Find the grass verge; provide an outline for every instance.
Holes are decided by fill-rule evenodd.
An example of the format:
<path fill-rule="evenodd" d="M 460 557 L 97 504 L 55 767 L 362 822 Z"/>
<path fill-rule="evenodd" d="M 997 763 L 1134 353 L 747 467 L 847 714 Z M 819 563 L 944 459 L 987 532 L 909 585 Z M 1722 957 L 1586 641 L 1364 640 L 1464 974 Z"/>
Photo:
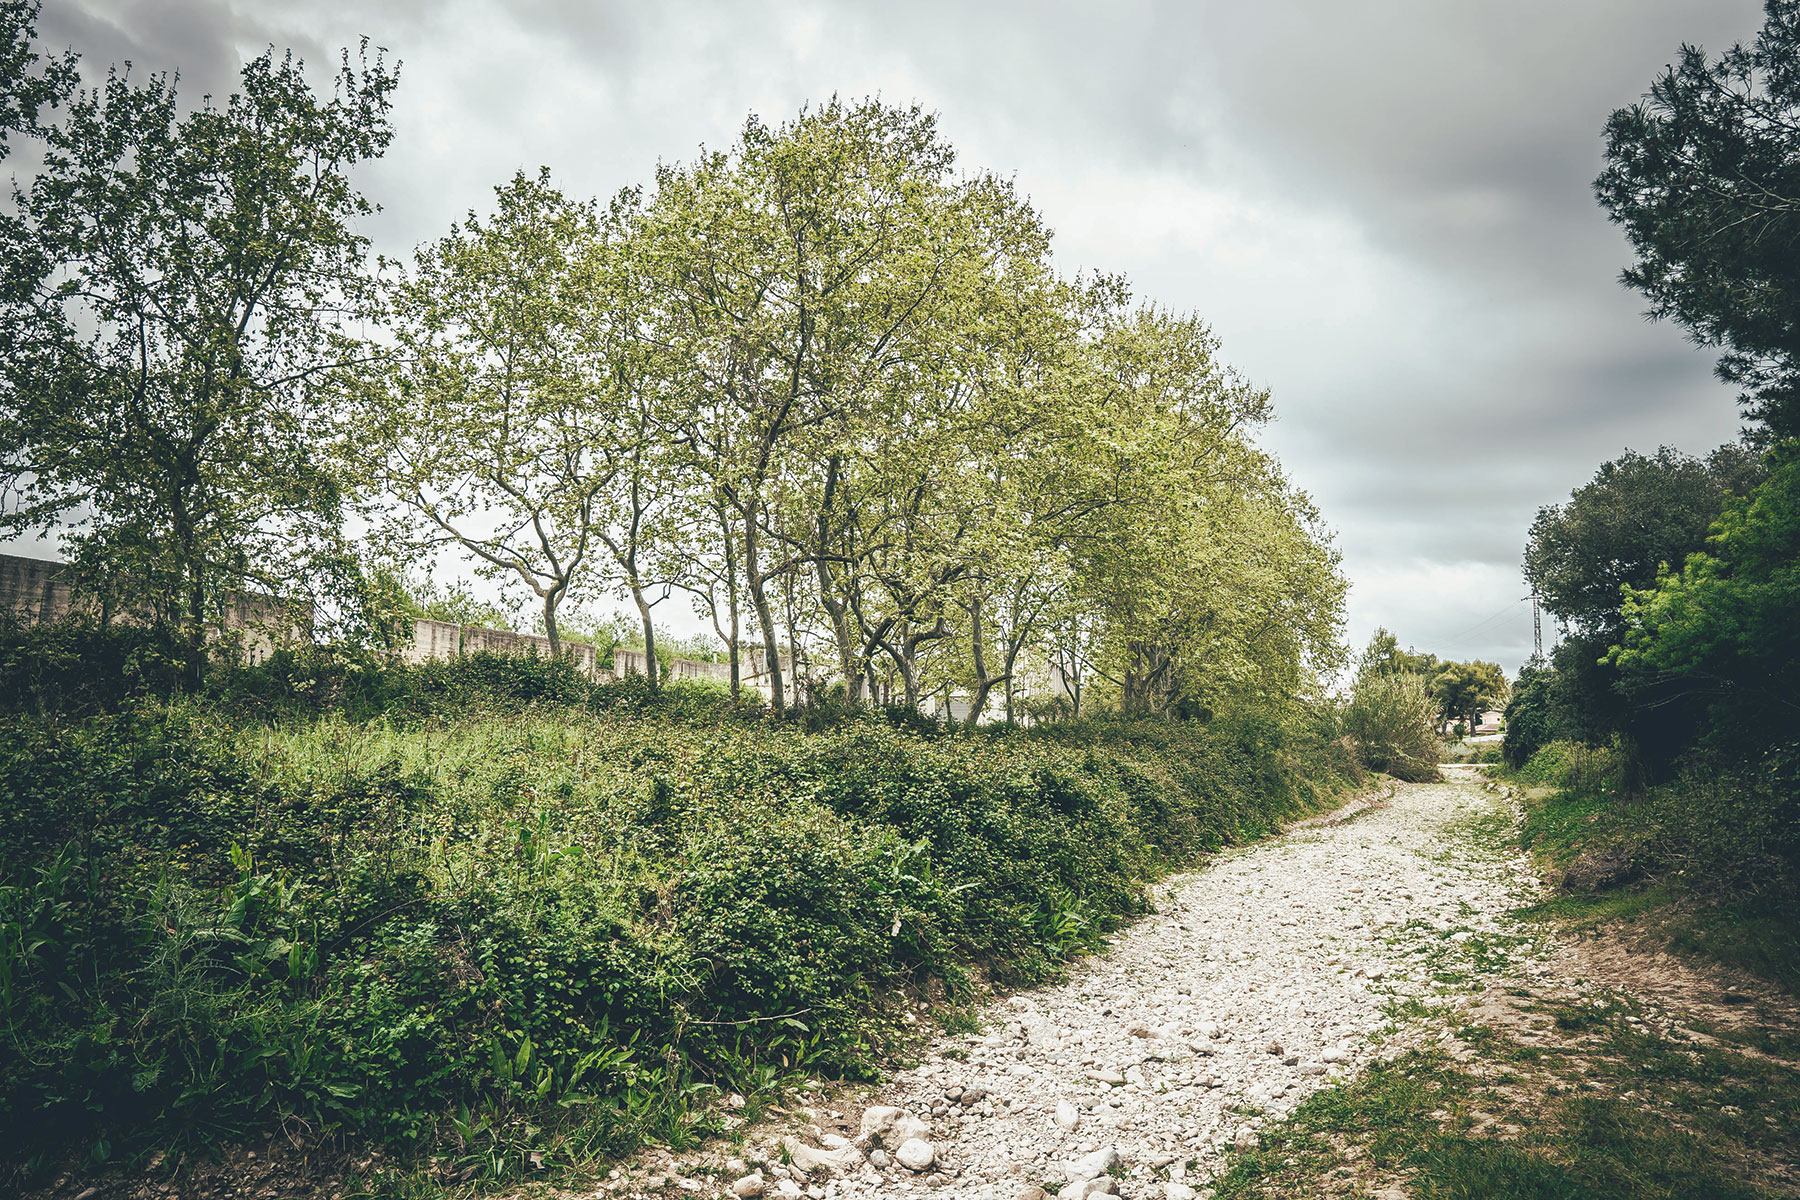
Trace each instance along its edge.
<path fill-rule="evenodd" d="M 1582 1004 L 1510 997 L 1517 1018 L 1506 1033 L 1484 1023 L 1460 1027 L 1454 1047 L 1414 1051 L 1310 1098 L 1287 1119 L 1262 1130 L 1260 1145 L 1236 1155 L 1215 1185 L 1218 1199 L 1364 1195 L 1397 1185 L 1413 1200 L 1654 1200 L 1674 1196 L 1706 1200 L 1750 1200 L 1793 1195 L 1800 1182 L 1800 1072 L 1791 1035 L 1739 1038 L 1752 1046 L 1669 1031 L 1620 1001 Z"/>
<path fill-rule="evenodd" d="M 1792 993 L 1800 993 L 1800 905 L 1784 878 L 1753 887 L 1714 872 L 1672 865 L 1656 846 L 1655 812 L 1608 794 L 1599 783 L 1581 787 L 1524 787 L 1515 792 L 1526 810 L 1519 841 L 1535 856 L 1541 875 L 1560 885 L 1559 893 L 1516 914 L 1551 923 L 1573 933 L 1610 931 L 1635 944 L 1665 948 L 1701 962 L 1740 971 Z"/>

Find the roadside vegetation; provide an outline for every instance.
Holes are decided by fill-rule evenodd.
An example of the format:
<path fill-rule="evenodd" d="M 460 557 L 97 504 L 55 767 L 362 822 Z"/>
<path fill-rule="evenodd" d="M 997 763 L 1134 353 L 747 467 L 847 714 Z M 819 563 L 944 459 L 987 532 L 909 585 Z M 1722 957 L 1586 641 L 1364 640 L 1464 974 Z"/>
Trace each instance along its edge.
<path fill-rule="evenodd" d="M 1673 1196 L 1710 1200 L 1753 1200 L 1792 1195 L 1800 1136 L 1800 1069 L 1788 1044 L 1785 1060 L 1772 1058 L 1731 1030 L 1671 1037 L 1621 1001 L 1578 1002 L 1526 995 L 1510 997 L 1518 1024 L 1471 1023 L 1457 1027 L 1457 1054 L 1438 1048 L 1414 1051 L 1371 1067 L 1355 1080 L 1312 1096 L 1283 1122 L 1265 1129 L 1260 1145 L 1237 1156 L 1216 1186 L 1218 1200 L 1356 1195 L 1397 1184 L 1414 1200 L 1653 1200 Z"/>
<path fill-rule="evenodd" d="M 1166 872 L 1320 807 L 1360 775 L 1344 747 L 1301 708 L 1222 711 L 1205 722 L 1095 720 L 948 733 L 908 712 L 781 712 L 734 703 L 723 688 L 587 683 L 565 663 L 479 656 L 424 666 L 319 667 L 284 654 L 263 667 L 221 670 L 199 694 L 49 697 L 45 674 L 0 729 L 0 1002 L 8 1053 L 0 1058 L 0 1124 L 9 1130 L 4 1176 L 20 1187 L 74 1155 L 91 1166 L 166 1161 L 277 1133 L 307 1145 L 383 1147 L 393 1171 L 426 1184 L 593 1168 L 645 1142 L 679 1148 L 727 1131 L 734 1091 L 756 1112 L 803 1076 L 866 1079 L 903 1041 L 918 1004 L 956 1006 L 987 988 L 1043 982 L 1145 904 L 1145 886 Z M 4 663 L 31 664 L 48 631 L 27 629 L 9 637 Z"/>
<path fill-rule="evenodd" d="M 1672 318 L 1721 352 L 1719 374 L 1742 387 L 1746 437 L 1697 458 L 1666 447 L 1649 454 L 1627 449 L 1561 504 L 1541 509 L 1530 531 L 1524 570 L 1532 589 L 1567 632 L 1552 654 L 1522 669 L 1507 710 L 1506 762 L 1529 786 L 1526 837 L 1570 895 L 1558 905 L 1566 912 L 1637 914 L 1635 926 L 1669 943 L 1762 975 L 1790 989 L 1800 986 L 1800 744 L 1794 684 L 1800 677 L 1800 367 L 1792 341 L 1771 342 L 1769 331 L 1800 313 L 1789 264 L 1796 231 L 1795 205 L 1752 199 L 1745 181 L 1757 180 L 1792 198 L 1794 163 L 1800 162 L 1794 65 L 1800 57 L 1800 4 L 1770 0 L 1759 38 L 1714 57 L 1689 46 L 1640 104 L 1615 112 L 1607 127 L 1607 168 L 1595 185 L 1602 204 L 1629 236 L 1638 256 L 1623 278 L 1650 299 L 1652 315 Z"/>

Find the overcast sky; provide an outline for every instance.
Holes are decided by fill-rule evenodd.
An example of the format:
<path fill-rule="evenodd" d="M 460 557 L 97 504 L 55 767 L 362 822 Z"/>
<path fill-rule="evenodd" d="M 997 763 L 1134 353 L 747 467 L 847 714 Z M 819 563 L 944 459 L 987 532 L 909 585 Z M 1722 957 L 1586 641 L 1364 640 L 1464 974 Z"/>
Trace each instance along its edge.
<path fill-rule="evenodd" d="M 1640 96 L 1684 40 L 1718 50 L 1757 31 L 1760 0 L 1295 0 L 1075 3 L 612 3 L 607 0 L 461 0 L 339 4 L 325 0 L 48 0 L 39 23 L 43 43 L 76 48 L 90 67 L 131 59 L 137 71 L 180 70 L 184 92 L 229 91 L 239 65 L 274 42 L 322 68 L 363 34 L 403 62 L 393 149 L 362 180 L 383 211 L 365 230 L 390 254 L 437 235 L 517 169 L 549 165 L 567 190 L 600 195 L 649 179 L 656 163 L 727 145 L 750 111 L 776 123 L 811 99 L 874 94 L 935 109 L 963 164 L 1015 177 L 1055 230 L 1062 264 L 1128 273 L 1140 299 L 1199 313 L 1214 325 L 1231 365 L 1273 391 L 1279 418 L 1264 436 L 1336 530 L 1351 585 L 1348 637 L 1359 645 L 1378 624 L 1443 657 L 1497 659 L 1511 671 L 1530 652 L 1531 624 L 1518 565 L 1529 520 L 1625 448 L 1704 451 L 1738 433 L 1733 395 L 1711 377 L 1712 353 L 1689 345 L 1678 328 L 1644 322 L 1641 299 L 1616 283 L 1629 249 L 1592 200 L 1607 112 Z"/>

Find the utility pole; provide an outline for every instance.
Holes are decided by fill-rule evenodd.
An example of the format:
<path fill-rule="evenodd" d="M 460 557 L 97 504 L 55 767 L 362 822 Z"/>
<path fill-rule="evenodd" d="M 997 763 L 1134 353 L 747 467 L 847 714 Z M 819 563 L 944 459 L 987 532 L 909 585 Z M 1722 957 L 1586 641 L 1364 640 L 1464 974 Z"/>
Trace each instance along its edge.
<path fill-rule="evenodd" d="M 1530 598 L 1533 606 L 1534 657 L 1541 658 L 1543 653 L 1542 640 L 1541 614 L 1538 597 L 1534 590 Z"/>

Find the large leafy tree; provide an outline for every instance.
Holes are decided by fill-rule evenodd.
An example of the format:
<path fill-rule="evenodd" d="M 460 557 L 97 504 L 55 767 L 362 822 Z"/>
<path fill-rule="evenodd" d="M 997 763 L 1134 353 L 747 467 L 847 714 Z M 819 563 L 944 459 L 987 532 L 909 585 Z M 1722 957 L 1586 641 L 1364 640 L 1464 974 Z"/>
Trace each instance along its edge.
<path fill-rule="evenodd" d="M 1438 706 L 1440 723 L 1455 719 L 1464 721 L 1471 732 L 1478 723 L 1480 712 L 1507 701 L 1508 687 L 1504 671 L 1498 664 L 1479 660 L 1443 663 L 1430 678 L 1431 693 Z"/>
<path fill-rule="evenodd" d="M 1540 508 L 1529 535 L 1523 571 L 1547 610 L 1563 620 L 1578 636 L 1604 641 L 1620 636 L 1625 587 L 1652 587 L 1662 564 L 1679 564 L 1688 553 L 1700 548 L 1727 495 L 1745 491 L 1761 477 L 1760 459 L 1742 447 L 1727 444 L 1701 460 L 1666 447 L 1649 456 L 1631 451 L 1601 466 L 1592 481 L 1574 490 L 1566 503 Z"/>
<path fill-rule="evenodd" d="M 954 156 L 928 113 L 871 100 L 853 104 L 833 100 L 777 128 L 751 119 L 730 152 L 662 169 L 640 225 L 658 277 L 655 336 L 681 370 L 667 381 L 686 411 L 676 424 L 684 451 L 727 521 L 731 561 L 763 638 L 775 702 L 785 704 L 789 692 L 779 656 L 781 596 L 807 568 L 826 579 L 820 591 L 838 605 L 832 554 L 817 544 L 842 532 L 826 494 L 845 471 L 844 451 L 867 414 L 932 366 L 931 342 L 952 309 L 971 257 L 991 252 L 964 218 L 965 200 L 985 184 L 952 177 Z M 830 614 L 841 656 L 851 645 L 848 612 L 840 606 Z"/>
<path fill-rule="evenodd" d="M 350 171 L 386 148 L 395 72 L 366 53 L 356 64 L 347 52 L 328 99 L 314 94 L 298 60 L 269 51 L 243 67 L 240 92 L 184 112 L 166 75 L 138 85 L 115 69 L 99 87 L 80 92 L 43 132 L 43 166 L 28 183 L 14 185 L 13 212 L 0 227 L 0 386 L 0 473 L 23 497 L 0 521 L 14 530 L 64 523 L 78 578 L 185 631 L 198 671 L 205 630 L 228 592 L 258 585 L 295 595 L 317 578 L 320 556 L 332 552 L 340 518 L 339 489 L 318 453 L 327 408 L 317 389 L 353 350 L 334 334 L 364 289 L 366 244 L 355 225 L 373 209 L 351 182 Z"/>
<path fill-rule="evenodd" d="M 1675 566 L 1704 545 L 1708 528 L 1729 495 L 1747 492 L 1762 476 L 1761 458 L 1741 447 L 1727 444 L 1703 461 L 1664 447 L 1653 456 L 1630 452 L 1602 466 L 1592 481 L 1575 490 L 1566 503 L 1541 509 L 1532 527 L 1525 557 L 1525 576 L 1549 612 L 1563 620 L 1569 635 L 1554 650 L 1554 701 L 1561 729 L 1595 741 L 1623 733 L 1645 752 L 1645 765 L 1658 770 L 1691 733 L 1692 711 L 1661 696 L 1628 695 L 1607 655 L 1624 638 L 1628 627 L 1623 610 L 1628 589 L 1653 587 L 1663 566 Z"/>
<path fill-rule="evenodd" d="M 1622 278 L 1650 298 L 1652 315 L 1678 320 L 1702 344 L 1722 347 L 1720 377 L 1741 385 L 1746 412 L 1776 438 L 1800 436 L 1800 0 L 1767 0 L 1765 23 L 1756 40 L 1710 59 L 1699 47 L 1683 46 L 1679 61 L 1656 80 L 1644 101 L 1613 113 L 1606 127 L 1607 168 L 1595 183 L 1599 201 L 1629 235 L 1639 257 Z"/>
<path fill-rule="evenodd" d="M 1091 390 L 1059 459 L 1069 523 L 1063 536 L 1076 562 L 1077 591 L 1105 631 L 1090 666 L 1117 689 L 1121 706 L 1132 712 L 1198 712 L 1228 693 L 1291 694 L 1308 659 L 1323 665 L 1335 656 L 1344 589 L 1336 557 L 1307 498 L 1290 487 L 1273 461 L 1249 443 L 1247 433 L 1269 417 L 1269 397 L 1220 365 L 1214 335 L 1197 319 L 1146 310 L 1113 321 L 1094 345 Z"/>
<path fill-rule="evenodd" d="M 538 600 L 553 655 L 562 652 L 558 609 L 591 568 L 612 486 L 622 468 L 607 367 L 591 354 L 605 249 L 595 205 L 566 198 L 547 176 L 519 174 L 496 190 L 495 212 L 486 218 L 472 212 L 447 235 L 418 249 L 410 269 L 396 274 L 387 292 L 391 346 L 369 351 L 379 361 L 344 443 L 343 458 L 372 503 L 392 503 L 385 526 L 391 547 L 427 551 L 451 546 L 473 557 L 482 574 L 528 588 Z"/>
<path fill-rule="evenodd" d="M 1400 649 L 1397 636 L 1384 627 L 1378 627 L 1358 659 L 1358 673 L 1388 676 L 1402 674 L 1420 674 L 1428 677 L 1437 673 L 1441 666 L 1439 658 L 1434 654 L 1418 651 L 1410 646 L 1404 650 Z"/>
<path fill-rule="evenodd" d="M 1800 700 L 1793 687 L 1800 678 L 1800 445 L 1791 442 L 1774 452 L 1770 477 L 1750 494 L 1729 500 L 1701 550 L 1661 571 L 1653 585 L 1627 589 L 1623 613 L 1628 633 L 1611 657 L 1633 687 L 1665 689 L 1672 687 L 1698 695 L 1713 709 L 1713 737 L 1757 752 L 1786 744 L 1790 771 L 1800 770 L 1795 729 L 1800 726 Z"/>

